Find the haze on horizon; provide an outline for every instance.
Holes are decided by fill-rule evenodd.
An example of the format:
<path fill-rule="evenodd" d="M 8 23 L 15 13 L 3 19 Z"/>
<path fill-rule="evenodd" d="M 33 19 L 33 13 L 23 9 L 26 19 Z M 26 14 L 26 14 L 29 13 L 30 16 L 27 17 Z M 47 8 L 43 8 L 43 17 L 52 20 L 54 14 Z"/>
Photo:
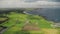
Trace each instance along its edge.
<path fill-rule="evenodd" d="M 48 7 L 60 7 L 60 2 L 54 2 L 50 1 L 49 3 L 49 0 L 0 0 L 0 8 L 35 8 Z M 56 1 L 57 0 L 55 0 L 55 1 Z"/>

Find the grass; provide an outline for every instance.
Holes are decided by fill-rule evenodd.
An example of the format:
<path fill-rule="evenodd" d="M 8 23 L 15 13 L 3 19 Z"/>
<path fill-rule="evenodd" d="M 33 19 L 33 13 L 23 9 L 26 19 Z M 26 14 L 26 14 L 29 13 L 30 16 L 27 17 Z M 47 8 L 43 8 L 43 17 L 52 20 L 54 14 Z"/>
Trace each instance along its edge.
<path fill-rule="evenodd" d="M 24 25 L 26 21 L 30 21 L 31 24 L 36 24 L 37 23 L 38 25 L 37 26 L 42 29 L 42 28 L 53 28 L 51 27 L 51 22 L 48 21 L 46 20 L 42 17 L 37 15 L 27 15 L 27 14 L 23 14 L 21 13 L 19 14 L 19 13 L 14 13 L 14 12 L 10 14 L 7 15 L 9 17 L 9 20 L 8 21 L 2 24 L 1 25 L 8 27 L 8 29 L 3 34 L 17 34 L 18 33 L 18 34 L 37 34 L 37 33 L 39 34 L 45 34 L 41 30 L 37 32 L 37 31 L 22 31 L 22 28 Z M 29 33 L 26 33 L 26 32 L 29 32 Z M 25 33 L 24 32 L 25 32 Z M 39 32 L 39 33 L 38 33 Z M 41 32 L 41 33 L 40 33 Z"/>
<path fill-rule="evenodd" d="M 29 17 L 31 22 L 34 23 L 38 23 L 38 26 L 41 28 L 53 28 L 51 26 L 51 22 L 50 22 L 46 20 L 42 17 L 37 15 L 33 15 L 35 16 L 31 15 L 33 16 Z"/>
<path fill-rule="evenodd" d="M 8 18 L 0 18 L 0 21 L 3 21 L 7 19 Z"/>

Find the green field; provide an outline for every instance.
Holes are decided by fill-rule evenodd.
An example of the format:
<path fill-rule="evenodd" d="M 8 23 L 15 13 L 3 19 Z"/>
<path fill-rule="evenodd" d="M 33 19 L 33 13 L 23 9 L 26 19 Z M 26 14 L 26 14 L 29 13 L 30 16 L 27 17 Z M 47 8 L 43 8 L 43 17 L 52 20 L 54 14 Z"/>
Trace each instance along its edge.
<path fill-rule="evenodd" d="M 48 21 L 41 16 L 35 15 L 21 14 L 23 13 L 10 12 L 12 13 L 5 15 L 9 17 L 9 20 L 5 22 L 2 24 L 0 24 L 1 25 L 8 27 L 8 29 L 4 32 L 2 33 L 5 34 L 45 34 L 43 30 L 44 29 L 53 29 L 52 25 L 51 27 L 52 22 L 50 21 Z M 35 25 L 37 22 L 37 26 L 38 26 L 40 30 L 38 31 L 32 31 L 34 30 L 30 31 L 24 31 L 22 30 L 27 20 L 28 21 L 30 22 L 28 23 Z"/>

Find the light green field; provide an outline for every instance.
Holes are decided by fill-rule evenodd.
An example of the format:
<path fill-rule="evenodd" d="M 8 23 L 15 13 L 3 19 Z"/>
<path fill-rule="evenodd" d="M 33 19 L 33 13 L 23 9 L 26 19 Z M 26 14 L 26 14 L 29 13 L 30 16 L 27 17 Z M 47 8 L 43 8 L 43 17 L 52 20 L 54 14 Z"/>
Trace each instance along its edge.
<path fill-rule="evenodd" d="M 6 22 L 2 24 L 0 24 L 9 28 L 2 34 L 46 34 L 44 32 L 46 31 L 44 29 L 52 29 L 54 28 L 50 25 L 53 24 L 51 22 L 46 20 L 42 17 L 37 15 L 30 15 L 19 13 L 21 14 L 17 13 L 12 12 L 12 13 L 7 15 L 9 18 L 10 19 Z M 38 25 L 37 26 L 41 29 L 38 31 L 22 31 L 22 28 L 26 22 L 26 21 L 30 21 L 31 24 L 33 24 L 37 23 Z M 49 31 L 50 30 L 48 30 L 48 31 Z"/>

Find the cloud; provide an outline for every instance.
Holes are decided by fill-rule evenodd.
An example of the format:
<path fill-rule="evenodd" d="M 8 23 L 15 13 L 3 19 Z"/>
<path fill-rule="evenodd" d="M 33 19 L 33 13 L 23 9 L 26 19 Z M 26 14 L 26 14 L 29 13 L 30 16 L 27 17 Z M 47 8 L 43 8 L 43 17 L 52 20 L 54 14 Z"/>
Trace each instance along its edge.
<path fill-rule="evenodd" d="M 52 7 L 55 6 L 53 7 L 58 6 L 56 7 L 60 6 L 60 4 L 57 2 L 58 3 L 54 2 L 42 1 L 30 2 L 24 2 L 27 0 L 3 0 L 1 1 L 0 2 L 0 8 L 37 8 L 46 7 L 50 7 L 48 6 Z"/>
<path fill-rule="evenodd" d="M 34 2 L 39 1 L 41 0 L 24 0 L 24 2 Z"/>
<path fill-rule="evenodd" d="M 60 0 L 47 0 L 49 1 L 56 2 L 60 2 Z"/>

